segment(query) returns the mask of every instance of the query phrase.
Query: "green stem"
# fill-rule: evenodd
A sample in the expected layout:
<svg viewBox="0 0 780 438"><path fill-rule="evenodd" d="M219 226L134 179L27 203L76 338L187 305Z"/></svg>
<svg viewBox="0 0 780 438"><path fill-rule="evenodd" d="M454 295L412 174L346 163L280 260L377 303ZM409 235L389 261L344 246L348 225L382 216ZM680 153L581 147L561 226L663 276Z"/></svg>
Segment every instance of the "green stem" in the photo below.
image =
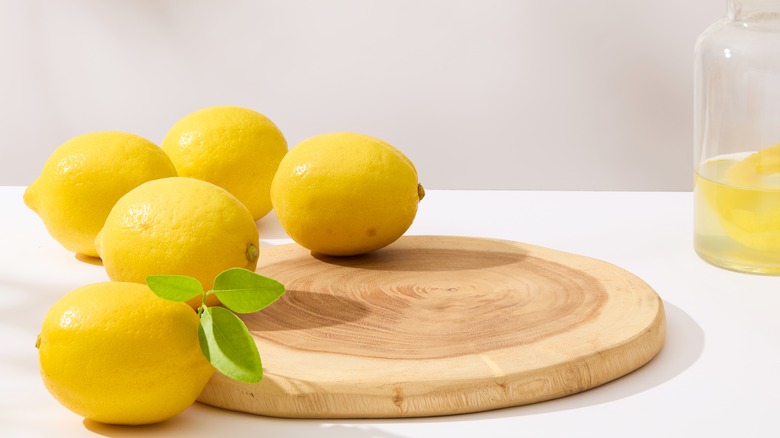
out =
<svg viewBox="0 0 780 438"><path fill-rule="evenodd" d="M205 311L207 307L206 302L208 295L214 294L214 293L213 289L203 293L202 298L201 306L197 309L197 313L200 317Z"/></svg>

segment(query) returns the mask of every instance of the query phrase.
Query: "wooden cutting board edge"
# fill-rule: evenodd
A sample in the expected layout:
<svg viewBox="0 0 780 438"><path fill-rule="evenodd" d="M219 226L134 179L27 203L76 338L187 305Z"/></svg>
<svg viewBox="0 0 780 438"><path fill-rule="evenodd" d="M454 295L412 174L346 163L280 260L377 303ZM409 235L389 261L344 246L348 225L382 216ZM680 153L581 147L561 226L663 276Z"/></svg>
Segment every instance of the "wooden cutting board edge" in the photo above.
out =
<svg viewBox="0 0 780 438"><path fill-rule="evenodd" d="M470 413L523 405L559 398L599 386L619 378L643 366L655 357L663 345L666 334L665 314L662 300L649 286L633 274L607 262L527 244L523 244L533 252L537 250L565 257L569 255L595 261L632 278L652 292L657 302L655 318L646 328L621 344L541 369L504 374L506 370L496 365L495 379L488 385L484 379L457 379L443 391L440 382L429 388L424 380L392 383L384 386L364 385L354 382L344 382L343 388L336 382L323 392L311 384L274 371L273 367L267 370L263 381L255 385L239 384L240 394L236 397L236 382L216 373L198 400L203 403L226 409L274 417L305 418L388 418L437 416ZM356 403L354 395L359 392L361 401L360 405L348 406ZM281 258L285 259L293 250L288 246ZM482 360L491 368L489 357L474 360ZM434 239L446 239L451 236L429 236ZM270 346L259 344L262 351ZM332 406L340 406L335 414ZM274 346L282 351L284 346Z"/></svg>

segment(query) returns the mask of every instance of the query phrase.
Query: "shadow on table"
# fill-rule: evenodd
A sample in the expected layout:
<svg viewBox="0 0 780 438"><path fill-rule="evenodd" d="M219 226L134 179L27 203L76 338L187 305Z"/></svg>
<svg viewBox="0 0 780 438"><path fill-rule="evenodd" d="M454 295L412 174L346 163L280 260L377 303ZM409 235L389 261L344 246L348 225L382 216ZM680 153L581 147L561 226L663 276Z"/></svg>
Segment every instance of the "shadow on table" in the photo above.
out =
<svg viewBox="0 0 780 438"><path fill-rule="evenodd" d="M97 435L120 438L125 437L206 437L212 438L221 436L238 437L248 436L265 437L304 437L315 436L319 438L402 438L402 435L398 435L378 429L369 422L339 421L275 418L257 416L250 414L228 411L196 403L184 413L170 420L158 424L135 426L108 425L89 420L83 420L84 427Z"/></svg>
<svg viewBox="0 0 780 438"><path fill-rule="evenodd" d="M701 355L705 344L705 333L693 318L680 308L664 301L667 330L665 342L658 354L649 363L629 374L600 386L574 395L539 403L453 417L436 417L415 419L411 421L432 422L454 420L461 421L516 417L576 409L610 402L634 395L661 385L681 374L696 362Z"/></svg>

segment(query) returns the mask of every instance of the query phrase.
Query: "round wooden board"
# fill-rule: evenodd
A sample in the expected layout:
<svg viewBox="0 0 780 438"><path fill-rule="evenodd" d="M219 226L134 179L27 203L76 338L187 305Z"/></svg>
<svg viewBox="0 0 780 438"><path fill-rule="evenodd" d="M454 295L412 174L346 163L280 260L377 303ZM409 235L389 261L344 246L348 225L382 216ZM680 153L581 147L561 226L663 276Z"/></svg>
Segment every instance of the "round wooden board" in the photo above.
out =
<svg viewBox="0 0 780 438"><path fill-rule="evenodd" d="M580 392L622 376L644 365L657 354L665 338L665 318L661 299L646 283L622 268L594 259L521 243L490 239L441 236L405 236L386 248L361 257L317 257L296 244L262 248L258 272L281 281L288 290L277 302L256 314L241 315L257 343L264 365L264 379L258 384L237 383L216 372L198 400L204 403L232 410L271 416L303 418L374 418L432 416L482 411L543 401Z"/></svg>

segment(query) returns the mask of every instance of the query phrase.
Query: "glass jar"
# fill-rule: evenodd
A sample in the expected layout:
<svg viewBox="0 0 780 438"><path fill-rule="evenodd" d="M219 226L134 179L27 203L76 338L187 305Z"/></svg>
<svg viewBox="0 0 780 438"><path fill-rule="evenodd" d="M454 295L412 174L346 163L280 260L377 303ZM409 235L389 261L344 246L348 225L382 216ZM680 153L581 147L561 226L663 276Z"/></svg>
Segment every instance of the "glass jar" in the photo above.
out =
<svg viewBox="0 0 780 438"><path fill-rule="evenodd" d="M780 0L728 0L728 16L713 24L701 34L695 46L694 115L694 248L701 258L717 266L738 271L767 274L780 274Z"/></svg>

